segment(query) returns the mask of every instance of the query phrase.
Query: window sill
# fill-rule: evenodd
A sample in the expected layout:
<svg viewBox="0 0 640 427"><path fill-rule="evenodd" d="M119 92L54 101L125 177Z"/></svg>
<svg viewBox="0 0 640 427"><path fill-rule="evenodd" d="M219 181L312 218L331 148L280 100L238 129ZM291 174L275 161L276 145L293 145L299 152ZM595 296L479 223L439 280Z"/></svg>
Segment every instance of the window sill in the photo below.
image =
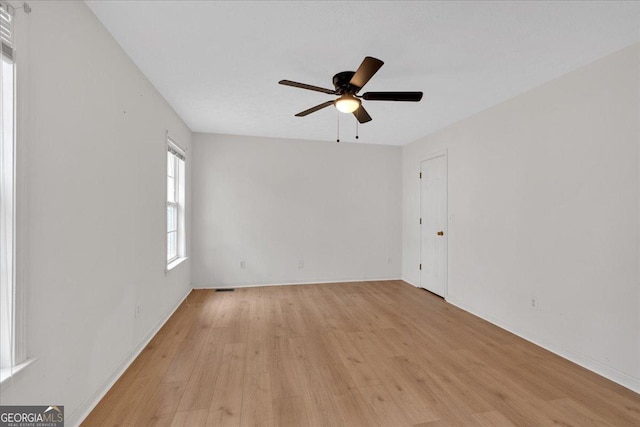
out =
<svg viewBox="0 0 640 427"><path fill-rule="evenodd" d="M167 272L173 269L189 258L187 257L183 257L175 260L168 264L167 265L166 270Z"/></svg>
<svg viewBox="0 0 640 427"><path fill-rule="evenodd" d="M38 358L32 358L28 359L22 363L15 366L11 368L6 368L0 369L0 384L4 385L6 381L7 381L14 376L36 361Z"/></svg>

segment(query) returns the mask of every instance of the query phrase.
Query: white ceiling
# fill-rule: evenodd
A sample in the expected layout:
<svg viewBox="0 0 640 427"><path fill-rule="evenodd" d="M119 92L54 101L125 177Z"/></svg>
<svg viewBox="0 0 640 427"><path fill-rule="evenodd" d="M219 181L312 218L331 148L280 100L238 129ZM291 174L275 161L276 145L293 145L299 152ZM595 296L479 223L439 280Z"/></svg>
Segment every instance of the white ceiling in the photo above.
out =
<svg viewBox="0 0 640 427"><path fill-rule="evenodd" d="M640 2L346 2L308 1L284 2L128 1L87 1L88 5L138 66L193 131L319 140L336 140L337 111L332 106L301 119L294 114L333 98L329 95L278 85L278 80L287 79L333 89L331 78L337 72L356 69L366 55L385 60L385 64L362 91L424 91L424 99L419 103L364 101L373 121L360 126L360 142L403 145L640 40ZM341 141L354 141L356 120L352 115L340 115Z"/></svg>

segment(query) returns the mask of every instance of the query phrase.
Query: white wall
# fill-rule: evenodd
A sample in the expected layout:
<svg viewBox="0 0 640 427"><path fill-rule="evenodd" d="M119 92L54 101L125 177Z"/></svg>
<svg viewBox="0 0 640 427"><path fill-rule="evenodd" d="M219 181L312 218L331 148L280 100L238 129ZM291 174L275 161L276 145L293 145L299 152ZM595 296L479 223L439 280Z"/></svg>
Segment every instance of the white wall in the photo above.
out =
<svg viewBox="0 0 640 427"><path fill-rule="evenodd" d="M213 287L394 278L400 278L401 240L401 147L362 144L287 140L228 135L194 134L193 155L193 225L192 280L194 287ZM245 269L240 268L240 261L245 261ZM305 267L298 268L302 259Z"/></svg>
<svg viewBox="0 0 640 427"><path fill-rule="evenodd" d="M165 275L166 156L165 128L184 146L190 147L191 133L94 16L83 2L30 2L32 13L17 12L18 59L19 157L19 287L25 291L26 350L37 361L2 386L1 404L64 404L68 426L76 424L159 323L163 321L190 290L190 266L188 261ZM135 303L141 304L140 318L134 319Z"/></svg>
<svg viewBox="0 0 640 427"><path fill-rule="evenodd" d="M640 305L639 246L640 44L630 47L404 147L403 152L403 279L419 286L419 273L416 268L419 257L418 199L419 195L418 163L434 151L448 149L449 207L449 279L447 300L609 377L640 392ZM538 298L539 310L530 309L530 298Z"/></svg>

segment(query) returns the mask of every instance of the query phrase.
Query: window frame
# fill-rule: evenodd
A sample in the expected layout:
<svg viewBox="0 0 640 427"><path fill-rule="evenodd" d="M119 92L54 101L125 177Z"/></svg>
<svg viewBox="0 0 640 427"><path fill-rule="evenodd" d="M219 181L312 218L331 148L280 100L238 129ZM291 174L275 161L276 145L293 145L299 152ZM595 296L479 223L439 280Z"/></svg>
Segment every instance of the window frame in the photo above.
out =
<svg viewBox="0 0 640 427"><path fill-rule="evenodd" d="M178 218L179 214L179 203L178 195L180 183L178 173L178 158L168 150L167 153L167 174L168 178L167 185L167 264L170 264L179 258L178 248L179 232ZM171 257L168 249L172 246L169 243L171 234L175 234L175 253ZM173 221L168 220L171 216L168 211L174 211L173 216ZM172 178L172 189L169 188L169 178ZM174 175L168 174L171 169ZM170 198L169 192L173 193Z"/></svg>
<svg viewBox="0 0 640 427"><path fill-rule="evenodd" d="M3 302L1 325L0 336L8 341L0 342L1 350L0 359L1 379L5 379L11 372L16 363L16 252L16 199L15 195L16 185L16 79L15 54L13 48L13 27L14 12L10 5L2 1L0 5L2 14L9 18L3 20L7 24L9 38L1 40L2 48L7 47L9 54L0 53L0 79L2 99L0 99L2 115L0 119L0 131L3 135L0 147L0 182L2 186L0 190L0 220L3 228L0 232L0 255L5 263L0 281L0 293L7 299ZM6 85L10 85L10 91L4 91ZM5 115L11 117L5 123ZM5 96L10 99L5 104ZM7 68L11 71L4 74ZM10 76L10 80L5 81Z"/></svg>
<svg viewBox="0 0 640 427"><path fill-rule="evenodd" d="M186 154L186 150L182 149L167 132L165 156L166 160L165 168L166 178L166 189L165 193L166 203L164 227L165 229L165 249L166 271L169 271L187 259L186 248L186 171L187 163ZM169 193L169 169L171 160L173 163L173 190L174 188L173 200L170 200ZM175 242L176 248L175 255L169 258L169 237L170 233L175 233ZM169 221L169 208L175 208L175 228L170 230Z"/></svg>
<svg viewBox="0 0 640 427"><path fill-rule="evenodd" d="M26 50L21 50L18 56L16 50L25 43L16 30L16 26L24 29L24 15L16 13L15 9L5 0L0 0L0 6L3 12L11 16L8 32L4 32L3 44L11 49L9 55L1 55L10 59L12 67L12 120L10 124L13 128L11 141L12 147L12 154L10 175L11 179L11 226L12 234L10 239L11 249L11 318L9 327L11 335L9 364L0 364L0 383L7 381L38 359L32 355L28 355L26 346L25 303L25 288L21 285L25 283L28 272L23 254L26 252L26 238L27 230L24 218L18 214L26 208L24 195L26 178L26 167L24 153L25 147L20 144L28 130L25 117L25 99L18 96L23 90L26 83L20 76L24 75L28 67L28 56ZM4 132L4 128L0 125L0 132Z"/></svg>

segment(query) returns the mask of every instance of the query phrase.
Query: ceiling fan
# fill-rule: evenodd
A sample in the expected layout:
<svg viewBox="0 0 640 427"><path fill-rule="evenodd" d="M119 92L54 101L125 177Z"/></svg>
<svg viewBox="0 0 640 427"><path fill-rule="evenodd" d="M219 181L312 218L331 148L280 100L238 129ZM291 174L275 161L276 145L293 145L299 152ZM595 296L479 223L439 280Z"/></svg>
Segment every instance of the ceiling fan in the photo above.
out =
<svg viewBox="0 0 640 427"><path fill-rule="evenodd" d="M337 99L323 103L296 114L297 117L303 117L333 104L342 113L352 113L361 124L373 120L362 105L362 99L369 101L402 101L417 102L422 99L423 92L367 92L362 95L357 94L371 78L381 67L385 63L377 58L366 56L356 72L350 71L343 71L333 76L334 90L287 80L280 80L279 84L320 92L332 95L340 95Z"/></svg>

